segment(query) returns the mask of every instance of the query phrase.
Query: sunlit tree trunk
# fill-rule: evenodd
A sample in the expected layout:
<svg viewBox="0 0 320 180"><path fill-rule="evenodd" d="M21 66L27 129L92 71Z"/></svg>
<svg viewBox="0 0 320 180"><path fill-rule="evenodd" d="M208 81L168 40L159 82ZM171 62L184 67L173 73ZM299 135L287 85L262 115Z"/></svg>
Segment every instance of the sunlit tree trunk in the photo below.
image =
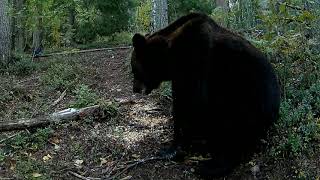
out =
<svg viewBox="0 0 320 180"><path fill-rule="evenodd" d="M217 7L221 7L225 10L227 11L229 8L229 0L216 0L216 5Z"/></svg>
<svg viewBox="0 0 320 180"><path fill-rule="evenodd" d="M11 52L14 52L15 50L16 45L15 42L16 37L17 33L16 30L17 32L16 14L17 14L16 9L17 9L16 6L17 5L16 0L11 0L11 2L9 1L10 6L12 10L11 9L10 20L11 30L10 28L11 34Z"/></svg>
<svg viewBox="0 0 320 180"><path fill-rule="evenodd" d="M68 24L67 37L65 37L67 40L66 44L67 46L71 46L73 42L73 35L75 27L76 13L75 4L73 0L72 0L68 8Z"/></svg>
<svg viewBox="0 0 320 180"><path fill-rule="evenodd" d="M42 12L42 8L40 4L39 7L38 6L35 18L35 27L33 31L32 38L33 39L32 44L32 49L33 51L37 51L40 47L42 42L42 16L41 18Z"/></svg>
<svg viewBox="0 0 320 180"><path fill-rule="evenodd" d="M255 18L256 14L253 0L250 1L246 0L238 0L237 3L237 5L238 11L236 15L237 21L237 28L243 30L247 30L255 26Z"/></svg>
<svg viewBox="0 0 320 180"><path fill-rule="evenodd" d="M21 12L17 17L17 23L18 27L17 36L16 46L17 48L17 52L22 52L24 51L25 41L25 25L23 19L23 15L22 13L25 2L25 0L17 0L17 9Z"/></svg>
<svg viewBox="0 0 320 180"><path fill-rule="evenodd" d="M9 62L11 53L11 44L10 17L8 13L9 11L9 6L8 0L0 0L0 64L6 65Z"/></svg>
<svg viewBox="0 0 320 180"><path fill-rule="evenodd" d="M265 10L268 8L268 0L260 0L259 2L262 9Z"/></svg>
<svg viewBox="0 0 320 180"><path fill-rule="evenodd" d="M167 0L152 0L152 32L154 32L158 30L167 26L168 24L168 7Z"/></svg>
<svg viewBox="0 0 320 180"><path fill-rule="evenodd" d="M224 16L223 17L223 22L221 22L223 26L229 27L228 14L228 13L230 9L229 4L229 0L216 0L215 3L216 7L221 7L223 11Z"/></svg>
<svg viewBox="0 0 320 180"><path fill-rule="evenodd" d="M14 21L12 23L13 27L12 32L13 33L12 40L12 49L16 52L21 53L24 51L25 33L25 28L23 18L23 9L25 0L15 0L13 1L14 19L13 17Z"/></svg>

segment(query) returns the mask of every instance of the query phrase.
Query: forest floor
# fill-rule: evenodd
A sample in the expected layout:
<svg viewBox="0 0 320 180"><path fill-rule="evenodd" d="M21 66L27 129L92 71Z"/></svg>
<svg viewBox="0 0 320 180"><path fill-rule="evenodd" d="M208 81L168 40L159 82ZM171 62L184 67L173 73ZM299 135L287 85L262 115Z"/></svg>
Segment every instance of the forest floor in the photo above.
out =
<svg viewBox="0 0 320 180"><path fill-rule="evenodd" d="M36 63L46 65L34 72L26 76L7 75L0 77L0 89L3 93L0 97L0 121L6 121L11 119L36 117L69 108L73 103L78 101L74 90L69 87L60 86L51 90L48 86L58 82L51 82L55 78L53 73L48 78L48 72L54 63L66 63L72 67L77 66L77 84L86 84L101 101L110 102L114 105L118 112L117 116L104 120L84 119L67 123L50 125L49 127L19 131L5 132L0 133L0 179L90 179L94 180L103 179L200 179L194 172L198 157L189 158L182 162L175 162L163 160L149 160L148 158L156 157L157 152L166 144L172 140L171 101L159 92L155 92L148 96L139 95L132 93L132 80L129 69L130 49L113 50L35 59ZM270 161L263 153L256 156L249 162L241 166L231 175L223 179L281 179L294 178L300 172L295 172L295 162L288 160ZM306 168L313 168L319 175L320 159L314 159L314 162L307 161ZM59 97L65 89L67 94L56 106L51 104ZM75 76L67 72L69 78ZM60 71L68 70L62 68Z"/></svg>

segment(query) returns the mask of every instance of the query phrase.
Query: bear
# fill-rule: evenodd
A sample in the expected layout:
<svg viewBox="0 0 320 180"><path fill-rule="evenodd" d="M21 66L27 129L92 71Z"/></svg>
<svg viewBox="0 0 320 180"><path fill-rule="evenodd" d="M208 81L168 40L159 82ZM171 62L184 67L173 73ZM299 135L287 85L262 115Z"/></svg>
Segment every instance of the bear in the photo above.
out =
<svg viewBox="0 0 320 180"><path fill-rule="evenodd" d="M240 164L249 160L256 151L260 149L261 139L265 138L269 129L277 121L280 103L280 91L277 77L271 64L264 54L247 40L239 35L219 25L208 15L200 13L191 13L182 17L160 30L148 35L135 34L132 39L133 49L131 59L131 65L133 77L133 92L149 94L164 81L171 81L173 105L172 113L174 123L173 127L174 131L172 146L168 151L168 157L192 150L210 153L211 159L200 163L197 171L204 178L223 177L229 174Z"/></svg>

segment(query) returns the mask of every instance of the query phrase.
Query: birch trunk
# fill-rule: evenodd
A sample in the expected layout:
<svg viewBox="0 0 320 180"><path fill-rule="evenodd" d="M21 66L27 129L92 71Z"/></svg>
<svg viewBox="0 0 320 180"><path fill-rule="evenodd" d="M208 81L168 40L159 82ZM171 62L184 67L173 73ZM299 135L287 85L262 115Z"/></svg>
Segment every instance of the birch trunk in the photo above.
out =
<svg viewBox="0 0 320 180"><path fill-rule="evenodd" d="M11 30L10 25L9 6L8 0L0 0L0 64L6 65L9 62L11 53Z"/></svg>
<svg viewBox="0 0 320 180"><path fill-rule="evenodd" d="M168 7L167 0L152 0L152 30L150 31L154 32L167 26L168 24Z"/></svg>

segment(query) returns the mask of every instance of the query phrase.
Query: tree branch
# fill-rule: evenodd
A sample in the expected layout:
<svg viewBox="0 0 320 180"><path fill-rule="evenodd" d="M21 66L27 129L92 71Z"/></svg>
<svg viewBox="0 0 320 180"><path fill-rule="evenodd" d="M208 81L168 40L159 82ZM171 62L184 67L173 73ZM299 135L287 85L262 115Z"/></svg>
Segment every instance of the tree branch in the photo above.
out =
<svg viewBox="0 0 320 180"><path fill-rule="evenodd" d="M80 119L87 116L93 116L97 118L105 118L105 114L103 110L100 106L96 105L94 106L88 107L80 109L77 109L71 108L58 112L52 114L48 116L38 117L39 118L25 119L26 118L10 121L4 121L0 122L0 132L5 131L24 129L34 127L45 126L51 123L57 123L66 122L74 120Z"/></svg>

